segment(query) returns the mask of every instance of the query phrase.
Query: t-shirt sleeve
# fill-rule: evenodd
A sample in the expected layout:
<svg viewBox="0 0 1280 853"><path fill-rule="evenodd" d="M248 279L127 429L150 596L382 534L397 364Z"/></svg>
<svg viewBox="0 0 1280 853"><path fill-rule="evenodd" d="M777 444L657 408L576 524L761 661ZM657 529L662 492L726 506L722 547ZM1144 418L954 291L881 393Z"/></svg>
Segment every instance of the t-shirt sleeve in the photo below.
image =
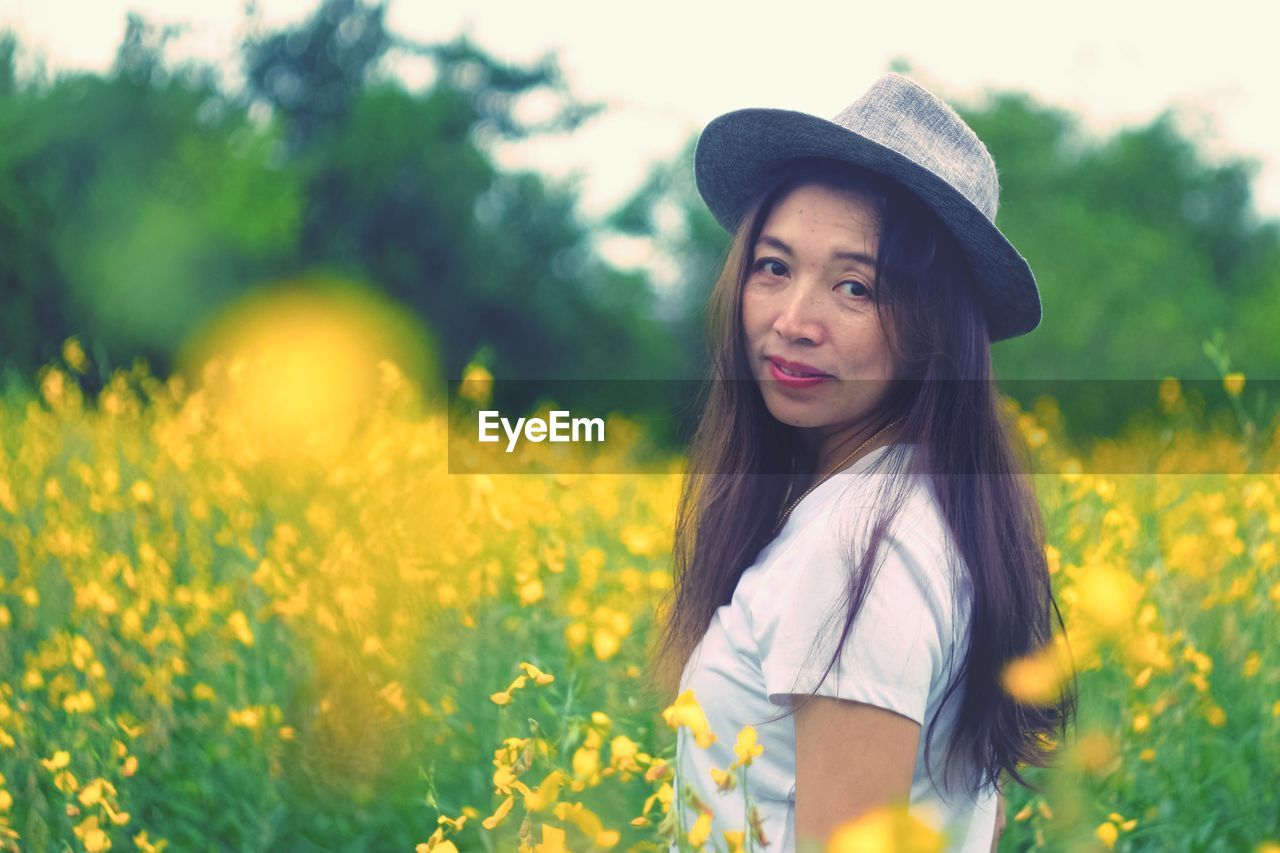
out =
<svg viewBox="0 0 1280 853"><path fill-rule="evenodd" d="M848 602L845 588L865 548L865 530L835 512L808 521L754 592L749 607L768 699L781 707L790 704L793 694L813 694L858 701L893 711L924 725L930 691L943 669L949 650L952 618L944 552L926 524L923 529L905 517L881 542L875 571L861 609L846 638L841 659L818 684L837 647Z"/></svg>

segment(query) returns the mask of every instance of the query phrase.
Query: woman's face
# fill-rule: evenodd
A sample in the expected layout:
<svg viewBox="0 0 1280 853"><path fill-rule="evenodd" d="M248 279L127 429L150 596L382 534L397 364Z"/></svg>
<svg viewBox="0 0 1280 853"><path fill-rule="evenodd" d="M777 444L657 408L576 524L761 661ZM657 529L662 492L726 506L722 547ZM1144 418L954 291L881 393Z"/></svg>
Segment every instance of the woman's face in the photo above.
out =
<svg viewBox="0 0 1280 853"><path fill-rule="evenodd" d="M874 410L895 376L887 339L872 298L879 237L879 219L869 201L861 194L809 183L796 187L772 208L753 249L742 297L742 313L748 360L769 411L780 422L830 435L843 428L854 427Z"/></svg>

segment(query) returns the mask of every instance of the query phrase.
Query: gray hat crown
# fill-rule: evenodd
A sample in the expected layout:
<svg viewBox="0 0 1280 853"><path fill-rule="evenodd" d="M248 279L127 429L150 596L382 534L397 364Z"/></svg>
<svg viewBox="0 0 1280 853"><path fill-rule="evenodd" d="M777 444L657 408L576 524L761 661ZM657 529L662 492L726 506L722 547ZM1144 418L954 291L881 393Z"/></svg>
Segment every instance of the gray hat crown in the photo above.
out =
<svg viewBox="0 0 1280 853"><path fill-rule="evenodd" d="M987 148L953 108L903 75L891 72L878 79L866 93L833 118L833 122L901 154L934 174L960 192L991 221L995 221L999 200L999 185L996 165Z"/></svg>

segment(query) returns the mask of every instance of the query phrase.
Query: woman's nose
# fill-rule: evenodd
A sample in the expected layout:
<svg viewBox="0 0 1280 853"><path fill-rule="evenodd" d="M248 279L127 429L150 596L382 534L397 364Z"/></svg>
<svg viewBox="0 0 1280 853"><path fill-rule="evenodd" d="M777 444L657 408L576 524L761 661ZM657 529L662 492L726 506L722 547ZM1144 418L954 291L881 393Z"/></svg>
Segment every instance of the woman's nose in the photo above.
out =
<svg viewBox="0 0 1280 853"><path fill-rule="evenodd" d="M817 299L802 286L792 285L784 296L773 326L775 331L788 340L806 339L817 343L822 335L822 309Z"/></svg>

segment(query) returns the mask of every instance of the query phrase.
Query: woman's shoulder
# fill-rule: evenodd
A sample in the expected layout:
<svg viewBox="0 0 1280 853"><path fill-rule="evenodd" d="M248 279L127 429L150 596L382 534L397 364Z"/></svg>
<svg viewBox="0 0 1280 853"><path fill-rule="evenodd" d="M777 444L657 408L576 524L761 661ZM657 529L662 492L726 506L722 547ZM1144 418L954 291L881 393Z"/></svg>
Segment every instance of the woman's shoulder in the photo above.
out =
<svg viewBox="0 0 1280 853"><path fill-rule="evenodd" d="M910 472L911 446L906 444L904 453L896 459L886 458L884 464L841 475L844 480L824 496L823 505L809 519L803 530L797 531L797 538L808 541L809 549L820 549L828 553L857 554L869 541L873 528L886 512L892 515L880 541L880 571L911 575L917 583L926 584L935 595L950 598L965 591L970 579L930 477Z"/></svg>
<svg viewBox="0 0 1280 853"><path fill-rule="evenodd" d="M910 477L894 481L888 491L901 497L886 507L864 483L850 480L848 488L827 490L782 546L768 555L760 578L754 579L747 600L750 622L761 641L772 641L778 631L800 631L797 623L815 627L843 610L857 572L868 571L859 616L863 637L885 637L870 644L904 649L936 647L938 666L946 662L963 641L968 609L967 578L952 546L945 519L932 492L929 478ZM897 509L883 530L871 565L864 562L870 536L883 511Z"/></svg>
<svg viewBox="0 0 1280 853"><path fill-rule="evenodd" d="M881 547L889 557L907 560L917 570L936 575L936 579L949 585L957 580L959 555L930 478L911 471L914 445L885 445L832 477L815 489L796 507L784 528L762 555L762 561L774 566L832 558L866 545L874 526L885 512L892 514L891 524L884 530Z"/></svg>

